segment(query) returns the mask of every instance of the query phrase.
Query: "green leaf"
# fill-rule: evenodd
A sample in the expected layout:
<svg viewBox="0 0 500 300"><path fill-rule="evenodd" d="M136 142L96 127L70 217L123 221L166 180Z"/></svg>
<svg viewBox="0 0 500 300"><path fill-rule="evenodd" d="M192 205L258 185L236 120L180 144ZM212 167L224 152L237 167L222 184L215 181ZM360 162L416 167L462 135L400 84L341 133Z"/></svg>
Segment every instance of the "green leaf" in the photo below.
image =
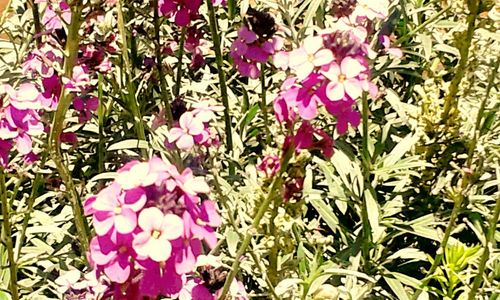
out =
<svg viewBox="0 0 500 300"><path fill-rule="evenodd" d="M398 300L408 300L410 299L403 286L400 281L394 278L391 278L384 276L384 279L387 283L391 289L395 294L396 295Z"/></svg>
<svg viewBox="0 0 500 300"><path fill-rule="evenodd" d="M146 141L134 139L130 139L128 140L124 140L109 146L107 150L108 151L112 151L128 149L148 149L150 144Z"/></svg>

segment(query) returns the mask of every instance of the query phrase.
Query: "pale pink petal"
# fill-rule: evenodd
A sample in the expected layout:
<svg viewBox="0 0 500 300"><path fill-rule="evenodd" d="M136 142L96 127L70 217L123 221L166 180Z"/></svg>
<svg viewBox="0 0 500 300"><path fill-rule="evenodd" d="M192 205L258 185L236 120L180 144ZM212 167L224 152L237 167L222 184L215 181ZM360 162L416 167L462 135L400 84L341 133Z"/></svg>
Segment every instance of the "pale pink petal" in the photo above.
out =
<svg viewBox="0 0 500 300"><path fill-rule="evenodd" d="M323 39L319 36L313 36L306 38L303 42L303 47L307 54L313 54L315 53L323 47Z"/></svg>
<svg viewBox="0 0 500 300"><path fill-rule="evenodd" d="M180 116L179 125L182 129L187 130L188 130L194 117L192 113L190 112L186 112Z"/></svg>
<svg viewBox="0 0 500 300"><path fill-rule="evenodd" d="M327 85L326 89L326 93L328 98L333 101L339 100L344 98L345 94L344 88L343 84L342 84L335 82L331 82Z"/></svg>
<svg viewBox="0 0 500 300"><path fill-rule="evenodd" d="M304 79L311 74L314 69L314 64L308 61L297 67L296 66L295 70L297 77L300 80Z"/></svg>
<svg viewBox="0 0 500 300"><path fill-rule="evenodd" d="M192 195L196 195L198 193L205 193L205 194L210 192L210 188L203 177L190 177L183 185L183 190L187 193Z"/></svg>
<svg viewBox="0 0 500 300"><path fill-rule="evenodd" d="M197 135L203 132L205 128L200 118L194 117L189 127L189 134L192 135Z"/></svg>
<svg viewBox="0 0 500 300"><path fill-rule="evenodd" d="M349 79L345 81L344 80L344 85L345 91L352 99L356 99L360 97L362 93L362 89L361 84L357 79Z"/></svg>
<svg viewBox="0 0 500 300"><path fill-rule="evenodd" d="M337 82L338 80L339 75L341 74L340 72L340 68L337 63L332 63L327 71L323 71L322 74L328 79L334 82Z"/></svg>
<svg viewBox="0 0 500 300"><path fill-rule="evenodd" d="M115 227L117 232L124 234L127 234L132 232L136 228L137 222L137 217L136 213L132 210L127 208L121 208L121 213L115 216L114 221Z"/></svg>
<svg viewBox="0 0 500 300"><path fill-rule="evenodd" d="M342 60L341 65L341 72L348 78L352 78L358 75L365 70L365 69L358 60L355 59L351 57L347 57Z"/></svg>
<svg viewBox="0 0 500 300"><path fill-rule="evenodd" d="M294 69L299 66L307 62L308 62L308 55L306 51L302 48L299 48L288 53L288 59L289 67Z"/></svg>
<svg viewBox="0 0 500 300"><path fill-rule="evenodd" d="M161 262L165 261L170 257L172 249L170 242L168 240L160 239L151 239L149 243L149 254L148 256L153 260L157 262Z"/></svg>
<svg viewBox="0 0 500 300"><path fill-rule="evenodd" d="M104 272L112 282L115 282L121 284L121 283L125 283L128 279L130 275L130 265L126 265L123 269L118 260L117 260L111 264L107 265L104 269Z"/></svg>
<svg viewBox="0 0 500 300"><path fill-rule="evenodd" d="M24 155L29 154L32 150L32 141L29 135L24 133L23 133L19 135L16 140L16 146L19 153Z"/></svg>
<svg viewBox="0 0 500 300"><path fill-rule="evenodd" d="M183 134L177 141L176 144L179 149L184 150L188 150L192 148L194 144L194 140L192 136L187 134Z"/></svg>
<svg viewBox="0 0 500 300"><path fill-rule="evenodd" d="M154 239L151 237L150 232L140 232L134 237L133 244L133 248L137 254L144 257L148 257L149 255L149 248L150 241Z"/></svg>
<svg viewBox="0 0 500 300"><path fill-rule="evenodd" d="M162 227L161 232L162 230L161 238L165 238L169 240L173 240L176 239L182 235L184 228L182 219L178 216L173 214L168 214L163 217Z"/></svg>
<svg viewBox="0 0 500 300"><path fill-rule="evenodd" d="M316 66L320 66L329 64L334 60L334 56L331 50L327 49L323 49L319 51L314 55L314 57L313 64Z"/></svg>
<svg viewBox="0 0 500 300"><path fill-rule="evenodd" d="M154 230L159 230L161 227L162 222L164 214L157 208L155 207L151 207L143 210L140 214L138 219L138 223L141 228L146 232L150 232Z"/></svg>
<svg viewBox="0 0 500 300"><path fill-rule="evenodd" d="M184 132L181 128L173 127L175 128L171 128L168 134L167 138L169 143L171 143L179 139L184 133Z"/></svg>
<svg viewBox="0 0 500 300"><path fill-rule="evenodd" d="M94 214L94 216L93 223L95 228L96 234L100 236L102 236L108 233L113 226L114 224L113 212L103 212L99 211Z"/></svg>

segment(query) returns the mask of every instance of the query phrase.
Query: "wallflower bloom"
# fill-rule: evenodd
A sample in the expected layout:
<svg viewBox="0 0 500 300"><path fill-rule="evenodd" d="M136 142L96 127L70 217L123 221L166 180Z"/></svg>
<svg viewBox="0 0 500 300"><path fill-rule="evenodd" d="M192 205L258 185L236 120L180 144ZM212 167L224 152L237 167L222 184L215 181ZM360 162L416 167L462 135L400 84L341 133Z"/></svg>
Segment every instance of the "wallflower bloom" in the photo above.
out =
<svg viewBox="0 0 500 300"><path fill-rule="evenodd" d="M170 17L174 17L176 25L181 26L187 26L193 19L197 18L199 9L201 5L201 0L192 0L188 1L180 0L159 0L158 4L159 8L160 15Z"/></svg>
<svg viewBox="0 0 500 300"><path fill-rule="evenodd" d="M294 70L299 80L305 79L313 71L315 67L318 67L329 64L334 60L333 52L329 49L325 49L323 43L323 39L318 36L313 36L305 39L303 42L301 47L289 53L289 67Z"/></svg>
<svg viewBox="0 0 500 300"><path fill-rule="evenodd" d="M283 42L281 38L277 37L273 37L269 39L260 38L256 33L251 30L246 26L242 26L238 31L238 36L231 46L231 51L230 55L238 71L242 76L249 77L253 79L259 78L261 73L258 64L266 63L268 60L275 52L283 47Z"/></svg>
<svg viewBox="0 0 500 300"><path fill-rule="evenodd" d="M148 257L157 262L165 261L171 256L172 248L170 241L178 238L182 235L183 229L183 224L182 220L179 216L172 214L164 215L158 208L152 207L143 210L140 214L138 223L143 232L141 232L135 236L133 243L134 248L139 255L146 257Z"/></svg>
<svg viewBox="0 0 500 300"><path fill-rule="evenodd" d="M97 196L96 200L92 203L92 208L96 211L94 215L94 221L97 234L101 236L106 234L113 228L119 233L125 234L130 233L136 228L137 222L137 212L142 209L146 201L146 193L140 188L133 189L123 193L119 184L114 183L101 191Z"/></svg>
<svg viewBox="0 0 500 300"><path fill-rule="evenodd" d="M179 121L179 127L175 127L171 128L167 137L169 143L173 143L175 142L178 148L184 150L190 150L194 145L195 141L195 137L201 134L204 130L204 125L202 121L198 118L194 116L192 112L185 112L181 117Z"/></svg>
<svg viewBox="0 0 500 300"><path fill-rule="evenodd" d="M347 95L353 99L356 99L361 96L363 90L362 88L362 84L356 76L360 75L366 68L360 64L358 60L348 56L343 59L340 66L336 63L332 63L327 71L322 74L332 81L327 86L326 93L329 99L333 101L342 99Z"/></svg>

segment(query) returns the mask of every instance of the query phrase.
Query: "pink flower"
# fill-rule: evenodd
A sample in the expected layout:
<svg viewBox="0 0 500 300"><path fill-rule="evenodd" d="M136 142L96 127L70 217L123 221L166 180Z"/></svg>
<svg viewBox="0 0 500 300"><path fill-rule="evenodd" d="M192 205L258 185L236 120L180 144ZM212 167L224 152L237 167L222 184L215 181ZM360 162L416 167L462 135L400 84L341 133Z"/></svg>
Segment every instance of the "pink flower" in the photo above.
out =
<svg viewBox="0 0 500 300"><path fill-rule="evenodd" d="M182 150L190 150L194 145L195 140L194 137L203 133L204 127L202 120L195 117L192 112L185 112L180 118L179 123L179 127L171 128L167 137L169 143L175 142L177 147Z"/></svg>
<svg viewBox="0 0 500 300"><path fill-rule="evenodd" d="M10 85L6 84L4 86L5 91L9 96L11 105L17 109L21 110L28 109L40 109L43 107L40 101L40 92L34 84L30 83L22 83L15 91Z"/></svg>
<svg viewBox="0 0 500 300"><path fill-rule="evenodd" d="M136 228L137 222L137 212L142 209L142 208L146 202L146 193L140 188L132 189L122 193L122 190L118 183L114 183L101 191L97 196L96 200L92 204L92 208L97 211L94 214L94 225L97 235L101 236L107 234L113 227L119 233L125 234L130 233Z"/></svg>
<svg viewBox="0 0 500 300"><path fill-rule="evenodd" d="M332 63L327 71L322 73L331 81L327 86L326 93L329 99L333 101L343 99L347 94L351 99L356 99L362 95L362 82L356 77L366 70L366 69L359 61L351 57L347 56L342 61L340 66L336 63Z"/></svg>
<svg viewBox="0 0 500 300"><path fill-rule="evenodd" d="M99 105L99 100L97 97L90 95L86 95L84 96L75 97L75 98L73 102L73 106L79 113L79 114L78 118L80 123L84 123L89 120L91 119L91 113L97 110L97 109Z"/></svg>
<svg viewBox="0 0 500 300"><path fill-rule="evenodd" d="M260 77L260 70L257 64L266 63L268 60L275 52L283 47L283 43L282 39L278 37L274 37L270 39L264 40L246 26L242 26L238 31L238 38L232 43L230 55L239 73L243 76L249 77L255 79Z"/></svg>
<svg viewBox="0 0 500 300"><path fill-rule="evenodd" d="M71 21L71 13L70 8L66 2L62 1L56 6L53 4L49 4L45 10L42 21L47 31L53 31L57 29L63 29L63 22L68 25Z"/></svg>
<svg viewBox="0 0 500 300"><path fill-rule="evenodd" d="M403 57L403 53L400 48L398 48L390 47L390 39L387 35L383 35L379 37L380 42L384 47L385 52L398 58L402 58Z"/></svg>
<svg viewBox="0 0 500 300"><path fill-rule="evenodd" d="M158 208L154 207L144 209L140 214L138 222L140 227L143 231L136 235L133 242L133 246L136 252L141 256L148 257L157 262L165 261L170 257L172 250L170 240L174 240L180 237L183 231L183 223L181 218L173 214L164 215Z"/></svg>
<svg viewBox="0 0 500 300"><path fill-rule="evenodd" d="M132 247L132 242L133 238L131 234L122 235L122 234L113 233L112 235L98 236L93 238L90 244L90 255L94 263L103 268L104 272L111 281L119 283L124 283L129 279L132 268L132 262L131 258L135 258L136 256L135 252Z"/></svg>
<svg viewBox="0 0 500 300"><path fill-rule="evenodd" d="M303 42L301 47L289 53L289 67L294 70L299 80L303 79L313 72L314 68L329 64L334 60L333 52L329 49L324 48L323 41L321 37L317 36L313 36L305 39Z"/></svg>
<svg viewBox="0 0 500 300"><path fill-rule="evenodd" d="M192 0L188 1L180 0L160 0L158 3L160 15L171 17L172 16L174 17L176 25L181 26L187 26L193 19L197 18L199 9L201 5L201 0Z"/></svg>
<svg viewBox="0 0 500 300"><path fill-rule="evenodd" d="M263 158L261 162L257 167L258 170L264 173L267 178L272 178L277 172L280 168L280 160L278 156L276 155L268 155Z"/></svg>
<svg viewBox="0 0 500 300"><path fill-rule="evenodd" d="M80 92L84 91L90 86L91 82L90 81L90 77L87 68L84 66L76 66L73 68L72 79L70 80L68 79L63 77L62 80L66 89L71 92Z"/></svg>

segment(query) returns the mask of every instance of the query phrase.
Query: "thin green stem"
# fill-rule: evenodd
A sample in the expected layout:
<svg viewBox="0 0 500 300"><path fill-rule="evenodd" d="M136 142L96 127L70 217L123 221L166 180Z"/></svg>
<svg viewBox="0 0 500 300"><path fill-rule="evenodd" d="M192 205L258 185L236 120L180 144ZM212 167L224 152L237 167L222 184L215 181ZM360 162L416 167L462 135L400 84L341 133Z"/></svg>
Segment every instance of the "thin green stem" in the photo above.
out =
<svg viewBox="0 0 500 300"><path fill-rule="evenodd" d="M483 275L485 271L487 261L490 257L490 249L494 249L494 237L496 230L497 223L500 216L500 197L497 197L496 203L494 211L489 222L489 226L484 247L484 248L478 268L478 272L475 278L471 289L468 295L468 299L471 300L476 299L477 292L483 280ZM499 172L496 173L500 176Z"/></svg>
<svg viewBox="0 0 500 300"><path fill-rule="evenodd" d="M182 61L184 53L184 47L186 36L186 27L182 27L179 45L178 54L178 61L176 79L176 83L174 89L174 97L178 97L180 93L180 89L183 71L182 66Z"/></svg>
<svg viewBox="0 0 500 300"><path fill-rule="evenodd" d="M104 135L104 119L106 108L104 103L104 99L103 86L104 82L103 77L100 72L98 75L98 96L99 100L98 113L99 139L98 146L98 172L100 173L104 172L104 167L105 167L104 163L105 147L104 142L105 144Z"/></svg>
<svg viewBox="0 0 500 300"><path fill-rule="evenodd" d="M237 223L233 216L233 212L228 204L227 199L223 193L217 176L214 176L214 183L216 190L219 195L220 202L223 205L227 212L229 222L235 231L238 235L240 240L244 240L244 236L238 229ZM249 252L254 262L258 267L260 272L264 275L270 291L274 299L278 300L279 298L269 277L265 274L264 269L260 261L262 261L252 249L250 249Z"/></svg>
<svg viewBox="0 0 500 300"><path fill-rule="evenodd" d="M270 124L269 125L268 114L266 95L267 95L266 85L265 70L266 72L265 63L261 63L261 77L260 75L261 82L261 110L263 118L266 137L266 146L267 144L268 146L271 141Z"/></svg>
<svg viewBox="0 0 500 300"><path fill-rule="evenodd" d="M376 197L376 193L374 191L370 181L371 167L372 169L371 160L371 156L369 150L369 118L369 105L367 95L367 93L363 93L362 98L362 159L364 182L370 188L364 193L370 192L372 197ZM372 243L372 233L367 210L367 195L364 195L361 205L361 214L363 234L362 254L363 256L366 269L370 261L370 257L369 253Z"/></svg>
<svg viewBox="0 0 500 300"><path fill-rule="evenodd" d="M228 0L227 3L228 11L228 15L230 20L234 19L234 18L236 14L237 1L235 0Z"/></svg>
<svg viewBox="0 0 500 300"><path fill-rule="evenodd" d="M221 49L221 40L218 31L217 25L217 21L215 15L215 10L211 1L212 0L206 0L207 5L209 14L209 23L216 57L216 61L218 72L220 86L220 90L223 104L225 109L224 114L225 127L226 139L227 153L231 154L233 149L232 130L228 97L225 73L223 67L223 57ZM233 163L229 163L229 173L231 176L235 174L235 168Z"/></svg>
<svg viewBox="0 0 500 300"><path fill-rule="evenodd" d="M41 42L42 44L41 36L40 34L42 30L40 20L40 16L38 8L38 4L36 3L32 0L28 0L29 3L31 7L35 30L35 34L37 46L40 46Z"/></svg>
<svg viewBox="0 0 500 300"><path fill-rule="evenodd" d="M463 202L463 195L459 194L454 200L454 204L451 215L442 240L440 243L440 246L434 259L433 263L430 268L427 275L421 282L421 287L425 287L434 275L434 273L440 264L445 252L446 246L447 248L449 238L454 227ZM414 300L418 299L423 290L419 288L415 293L411 299Z"/></svg>
<svg viewBox="0 0 500 300"><path fill-rule="evenodd" d="M484 248L478 268L478 273L475 277L474 281L468 296L469 300L475 299L476 293L482 282L487 260L489 259L490 251L493 247L494 236L500 212L500 197L497 198L495 209L489 223L489 227L484 244ZM480 129L483 117L484 110L492 88L494 84L500 63L500 59L498 57L492 69L485 95L478 111L474 131L474 136L471 147L469 149L468 158L466 164L469 169L472 164L472 160L474 152L480 133ZM497 168L497 176L500 176L499 171Z"/></svg>
<svg viewBox="0 0 500 300"><path fill-rule="evenodd" d="M454 72L454 76L451 81L448 89L448 93L444 99L444 106L441 120L443 124L451 124L455 122L458 111L458 95L460 83L464 77L468 62L469 56L469 51L474 33L476 29L475 23L479 13L479 9L478 9L480 0L471 0L473 1L468 1L470 14L467 17L468 26L465 37L461 38L458 42L458 49L460 53L460 58L459 63Z"/></svg>
<svg viewBox="0 0 500 300"><path fill-rule="evenodd" d="M152 2L154 14L153 12L154 23L155 37L154 46L155 44L156 64L157 70L160 82L160 91L162 100L164 104L166 118L168 123L169 128L173 123L173 118L169 95L167 91L167 85L163 71L162 62L163 61L160 40L160 21L158 13L158 0L153 0Z"/></svg>
<svg viewBox="0 0 500 300"><path fill-rule="evenodd" d="M219 294L219 299L224 299L228 292L231 284L239 269L240 259L244 254L251 241L252 238L260 224L263 217L267 211L272 200L273 201L277 194L281 189L281 185L283 181L283 175L294 152L295 146L290 144L282 159L280 166L280 170L274 179L272 183L267 196L261 205L254 218L254 220L246 233L242 243L235 256L235 259L232 265L231 270L226 279L224 286L220 295Z"/></svg>
<svg viewBox="0 0 500 300"><path fill-rule="evenodd" d="M0 167L0 195L1 199L3 223L2 238L6 246L9 263L10 277L10 285L9 283L12 299L17 300L19 299L18 293L17 280L17 266L14 257L13 245L10 220L9 207L7 196L7 191L5 181L5 175L3 167Z"/></svg>
<svg viewBox="0 0 500 300"><path fill-rule="evenodd" d="M87 253L89 242L89 230L87 221L83 214L83 210L79 195L77 191L70 172L63 159L60 146L61 146L60 136L63 130L66 113L72 103L73 93L69 92L63 87L61 92L61 96L56 111L54 115L48 144L50 154L66 187L68 197L72 206L77 233L82 253ZM64 75L67 79L72 77L73 69L76 63L79 47L79 30L81 22L82 8L82 0L79 0L74 2L71 7L72 16L67 39L65 52L67 56L64 63Z"/></svg>
<svg viewBox="0 0 500 300"><path fill-rule="evenodd" d="M132 111L137 136L139 140L146 140L145 131L141 113L136 97L136 90L135 86L133 82L133 74L130 59L128 53L127 34L125 28L125 23L123 15L123 9L122 0L118 0L116 4L117 4L117 18L118 28L121 38L121 45L122 55L125 66L125 73L127 85L127 94L129 109ZM148 155L146 149L141 148L141 152L144 158L147 158Z"/></svg>

